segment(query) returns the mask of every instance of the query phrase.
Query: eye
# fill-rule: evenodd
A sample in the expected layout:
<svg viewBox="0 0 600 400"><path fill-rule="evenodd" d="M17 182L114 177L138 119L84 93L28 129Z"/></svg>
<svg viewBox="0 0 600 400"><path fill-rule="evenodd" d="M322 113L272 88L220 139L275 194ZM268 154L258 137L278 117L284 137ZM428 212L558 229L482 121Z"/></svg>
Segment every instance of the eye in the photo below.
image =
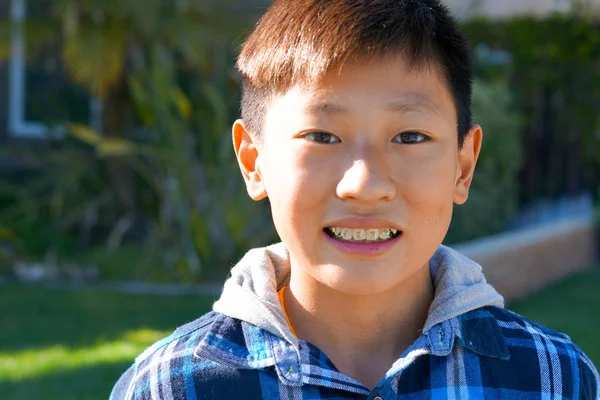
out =
<svg viewBox="0 0 600 400"><path fill-rule="evenodd" d="M428 136L422 133L418 132L405 132L396 136L393 140L395 143L406 144L416 144L430 140Z"/></svg>
<svg viewBox="0 0 600 400"><path fill-rule="evenodd" d="M339 138L332 134L324 132L320 132L316 131L317 132L310 132L302 136L303 139L314 142L322 144L330 144L337 143L341 142Z"/></svg>

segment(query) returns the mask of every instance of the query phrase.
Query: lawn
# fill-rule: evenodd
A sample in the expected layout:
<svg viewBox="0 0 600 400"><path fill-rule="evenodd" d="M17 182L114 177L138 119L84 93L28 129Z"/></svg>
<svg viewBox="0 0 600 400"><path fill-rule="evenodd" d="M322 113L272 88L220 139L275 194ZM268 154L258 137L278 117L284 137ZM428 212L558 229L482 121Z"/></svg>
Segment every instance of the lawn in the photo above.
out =
<svg viewBox="0 0 600 400"><path fill-rule="evenodd" d="M19 400L42 399L87 399L106 399L113 384L136 356L151 343L168 334L176 327L197 317L210 308L213 298L197 296L174 297L125 295L95 291L70 291L37 286L26 287L11 285L0 287L0 391L3 399ZM600 269L595 269L578 275L520 302L512 304L508 307L549 327L568 333L600 366L600 343L597 331L600 325Z"/></svg>
<svg viewBox="0 0 600 400"><path fill-rule="evenodd" d="M0 398L8 400L55 399L67 400L82 399L88 400L107 399L111 388L122 372L126 370L134 358L149 345L172 332L174 328L201 315L210 308L214 299L209 297L191 296L174 297L162 296L140 296L91 291L73 291L27 286L0 286Z"/></svg>

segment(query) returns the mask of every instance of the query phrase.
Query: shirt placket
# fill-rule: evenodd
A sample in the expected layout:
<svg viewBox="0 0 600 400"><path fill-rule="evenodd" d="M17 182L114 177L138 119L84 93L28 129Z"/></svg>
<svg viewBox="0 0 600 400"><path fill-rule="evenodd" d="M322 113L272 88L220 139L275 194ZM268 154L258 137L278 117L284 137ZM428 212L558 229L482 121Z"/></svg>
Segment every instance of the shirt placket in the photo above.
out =
<svg viewBox="0 0 600 400"><path fill-rule="evenodd" d="M373 390L369 395L368 400L390 400L399 398L398 385L403 373L412 365L417 358L428 355L448 356L452 352L454 341L456 334L456 322L453 320L447 320L435 326L425 334L419 337L411 347L404 352L402 356L398 359L386 374L386 376Z"/></svg>

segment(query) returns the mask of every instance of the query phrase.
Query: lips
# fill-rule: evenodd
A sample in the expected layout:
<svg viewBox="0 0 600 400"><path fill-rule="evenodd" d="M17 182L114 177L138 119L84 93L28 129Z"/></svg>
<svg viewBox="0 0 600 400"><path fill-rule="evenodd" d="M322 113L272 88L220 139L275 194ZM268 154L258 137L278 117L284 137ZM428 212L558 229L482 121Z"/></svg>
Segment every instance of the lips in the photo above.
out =
<svg viewBox="0 0 600 400"><path fill-rule="evenodd" d="M371 242L384 241L393 239L401 234L401 231L395 228L353 228L355 229L344 227L327 227L323 229L330 237L345 241L356 242Z"/></svg>

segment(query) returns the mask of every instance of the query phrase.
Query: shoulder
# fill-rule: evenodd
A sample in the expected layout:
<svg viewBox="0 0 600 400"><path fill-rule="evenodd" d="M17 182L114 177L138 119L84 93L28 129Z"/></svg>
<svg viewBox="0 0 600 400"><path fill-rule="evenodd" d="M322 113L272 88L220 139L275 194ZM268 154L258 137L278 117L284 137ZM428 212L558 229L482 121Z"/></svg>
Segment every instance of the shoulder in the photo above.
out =
<svg viewBox="0 0 600 400"><path fill-rule="evenodd" d="M199 393L198 389L201 385L203 392L223 392L227 388L217 388L212 386L229 384L240 379L240 371L205 358L197 353L198 346L206 337L214 323L226 317L216 312L209 312L201 317L178 328L169 336L153 344L135 359L134 363L121 377L114 387L111 394L110 400L153 398L182 398L197 397Z"/></svg>
<svg viewBox="0 0 600 400"><path fill-rule="evenodd" d="M218 318L219 314L215 312L210 312L197 319L179 327L169 336L160 340L149 347L135 359L135 364L140 366L146 364L159 357L164 357L167 348L173 348L167 352L170 358L182 354L174 349L181 350L191 343L190 342L202 340L204 336L209 330L213 322Z"/></svg>
<svg viewBox="0 0 600 400"><path fill-rule="evenodd" d="M535 336L540 336L560 341L571 343L569 336L567 335L548 328L534 321L507 309L496 307L485 307L495 318L502 330L504 334L508 334L511 336L520 333L527 333L526 337Z"/></svg>
<svg viewBox="0 0 600 400"><path fill-rule="evenodd" d="M596 368L591 360L577 345L573 343L568 335L552 330L514 312L496 307L487 307L488 311L494 316L500 328L511 356L510 365L521 370L526 369L534 376L539 377L543 392L545 392L543 386L546 381L550 387L548 393L561 393L566 398L600 399L600 377ZM564 393L572 389L574 393Z"/></svg>

